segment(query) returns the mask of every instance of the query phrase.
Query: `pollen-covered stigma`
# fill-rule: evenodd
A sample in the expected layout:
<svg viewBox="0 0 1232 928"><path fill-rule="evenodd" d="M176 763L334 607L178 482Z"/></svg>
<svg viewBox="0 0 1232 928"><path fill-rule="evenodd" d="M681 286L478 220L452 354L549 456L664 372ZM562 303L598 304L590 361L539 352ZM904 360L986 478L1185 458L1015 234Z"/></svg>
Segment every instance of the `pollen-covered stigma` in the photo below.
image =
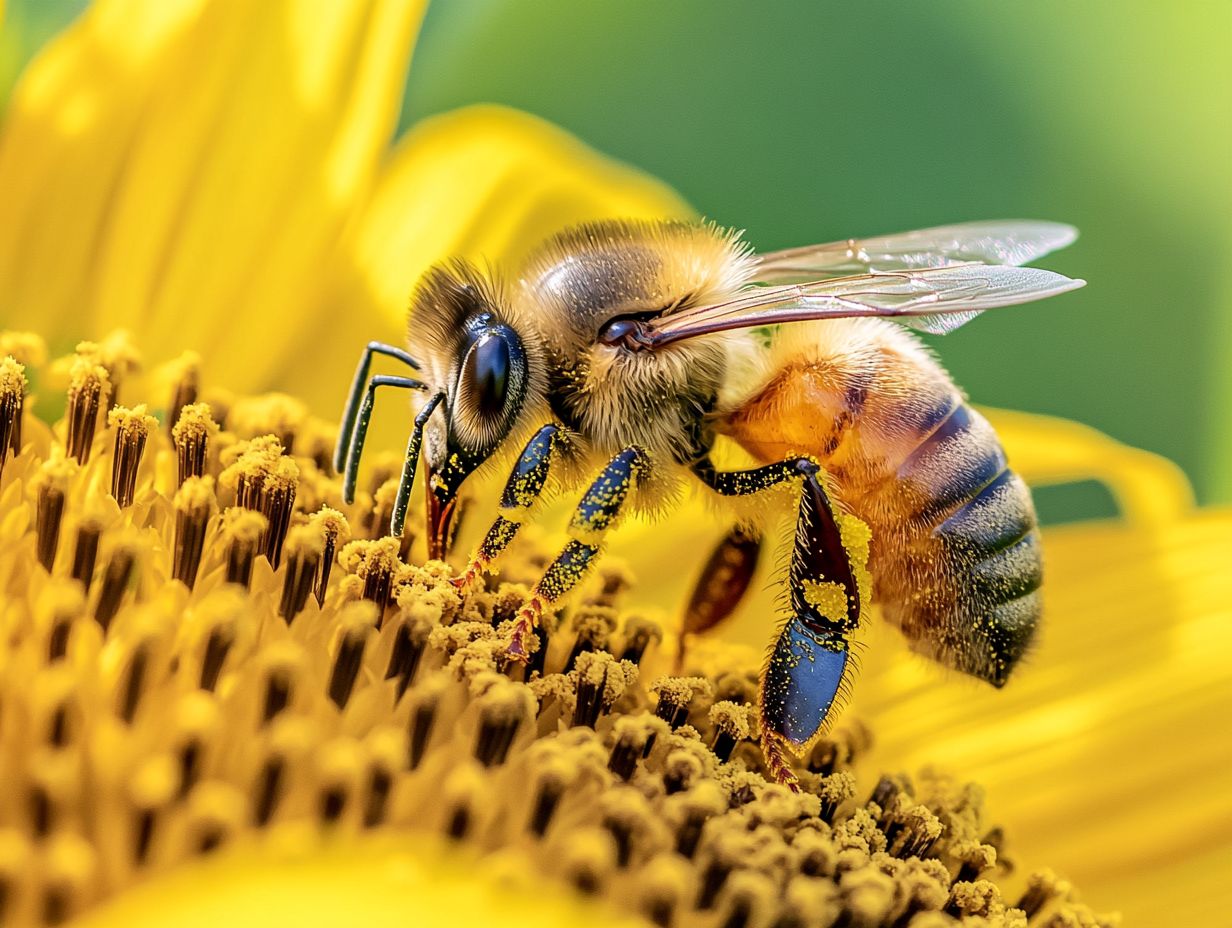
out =
<svg viewBox="0 0 1232 928"><path fill-rule="evenodd" d="M767 781L757 742L757 666L737 649L698 648L682 674L672 674L671 632L638 615L638 588L616 564L599 569L565 610L543 615L528 666L506 660L503 628L525 602L544 555L532 542L513 552L487 586L460 594L445 563L419 561L422 517L412 518L402 539L387 537L399 461L382 460L350 507L329 464L333 430L289 397L236 398L202 387L191 355L141 378L136 354L122 338L80 345L75 356L48 366L38 338L6 334L0 337L0 700L0 896L5 924L57 924L157 875L246 838L257 843L282 827L305 827L322 842L375 831L412 842L439 834L488 855L515 848L534 874L661 926L1098 926L1112 923L1077 901L1071 885L1049 871L1015 872L1005 857L1006 838L983 809L981 788L941 774L867 776L857 765L872 735L851 721L820 740L800 766L800 794ZM67 391L66 415L51 428L34 417L30 384L47 401L58 375ZM827 604L836 591L817 589L807 595Z"/></svg>

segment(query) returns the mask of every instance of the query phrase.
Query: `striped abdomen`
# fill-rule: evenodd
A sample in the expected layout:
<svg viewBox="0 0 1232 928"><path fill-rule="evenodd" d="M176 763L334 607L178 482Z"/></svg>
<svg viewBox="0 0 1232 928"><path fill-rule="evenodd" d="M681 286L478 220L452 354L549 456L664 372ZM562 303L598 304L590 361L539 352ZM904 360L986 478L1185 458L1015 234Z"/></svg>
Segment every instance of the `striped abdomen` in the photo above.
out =
<svg viewBox="0 0 1232 928"><path fill-rule="evenodd" d="M831 477L835 497L870 525L873 535L870 563L875 583L874 595L887 619L900 627L915 649L949 666L1001 686L1029 644L1040 616L1041 555L1034 510L1027 487L1007 466L1003 450L988 422L968 405L941 366L906 332L893 324L867 319L799 326L772 349L772 375L725 417L724 429L759 459L767 462L802 453L818 457Z"/></svg>

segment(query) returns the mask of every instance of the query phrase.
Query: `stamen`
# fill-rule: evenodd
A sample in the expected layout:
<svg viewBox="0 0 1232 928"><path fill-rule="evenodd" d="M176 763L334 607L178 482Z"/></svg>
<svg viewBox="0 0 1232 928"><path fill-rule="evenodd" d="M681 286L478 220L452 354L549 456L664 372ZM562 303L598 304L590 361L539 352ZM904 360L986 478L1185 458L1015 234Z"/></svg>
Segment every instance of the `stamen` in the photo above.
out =
<svg viewBox="0 0 1232 928"><path fill-rule="evenodd" d="M38 561L47 571L51 571L58 548L61 524L69 482L77 473L77 465L54 451L52 457L42 464L35 479L37 488L36 517L37 542L36 547Z"/></svg>
<svg viewBox="0 0 1232 928"><path fill-rule="evenodd" d="M651 692L659 696L655 711L656 716L667 722L670 728L674 731L681 727L688 719L691 701L699 695L710 695L712 685L702 677L664 677L656 681L651 687Z"/></svg>
<svg viewBox="0 0 1232 928"><path fill-rule="evenodd" d="M81 583L84 592L88 593L92 584L102 526L101 522L96 519L87 517L79 524L71 571L71 577Z"/></svg>
<svg viewBox="0 0 1232 928"><path fill-rule="evenodd" d="M662 640L663 634L662 628L658 623L642 618L629 618L624 622L625 646L619 658L634 664L640 664L648 648L653 644L657 644Z"/></svg>
<svg viewBox="0 0 1232 928"><path fill-rule="evenodd" d="M20 435L27 383L24 367L11 356L0 358L0 480L3 476L4 466L11 448L15 454L20 453Z"/></svg>
<svg viewBox="0 0 1232 928"><path fill-rule="evenodd" d="M578 656L583 653L607 650L609 640L616 627L616 614L614 609L598 606L587 606L580 609L573 618L572 625L576 635L575 642L564 665L564 673L574 669ZM541 650L546 650L546 645L541 642Z"/></svg>
<svg viewBox="0 0 1232 928"><path fill-rule="evenodd" d="M363 659L365 647L374 630L374 618L370 607L362 603L352 603L345 607L339 618L339 628L332 670L328 686L328 695L340 710L345 708L349 699Z"/></svg>
<svg viewBox="0 0 1232 928"><path fill-rule="evenodd" d="M320 562L320 570L315 582L315 595L319 606L323 606L333 563L337 552L340 546L346 544L350 534L349 525L344 515L336 510L323 506L319 511L310 518L310 524L315 524L323 536L324 540Z"/></svg>
<svg viewBox="0 0 1232 928"><path fill-rule="evenodd" d="M127 540L118 544L112 553L104 572L99 596L95 606L94 617L105 633L120 607L123 595L133 574L136 561L136 552L132 543Z"/></svg>
<svg viewBox="0 0 1232 928"><path fill-rule="evenodd" d="M174 498L176 521L172 577L182 582L190 591L194 588L203 552L208 522L215 505L212 478L208 477L189 477L182 483Z"/></svg>
<svg viewBox="0 0 1232 928"><path fill-rule="evenodd" d="M362 597L376 604L381 615L389 603L392 589L408 576L408 568L399 559L399 540L391 537L385 537L372 541L353 541L343 548L339 560L343 567L363 580Z"/></svg>
<svg viewBox="0 0 1232 928"><path fill-rule="evenodd" d="M212 419L210 406L204 403L183 405L179 410L171 430L173 442L177 455L177 472L180 485L190 477L200 477L205 475L210 439L219 432L219 425Z"/></svg>
<svg viewBox="0 0 1232 928"><path fill-rule="evenodd" d="M619 662L605 651L579 653L575 668L569 675L576 683L576 702L571 725L594 728L599 716L609 711L628 686L636 682L638 674L637 666L627 662Z"/></svg>
<svg viewBox="0 0 1232 928"><path fill-rule="evenodd" d="M222 486L234 489L237 506L262 514L268 521L268 527L262 540L261 551L276 570L279 564L283 542L288 529L295 498L299 469L292 459L283 455L282 448L275 436L263 437L239 443L226 454L235 459L223 472L220 479Z"/></svg>
<svg viewBox="0 0 1232 928"><path fill-rule="evenodd" d="M179 445L176 433L182 418L182 410L198 402L201 359L197 352L185 351L177 358L163 366L158 372L161 378L172 385L171 398L167 408L166 427L175 444ZM186 474L181 473L180 482L187 476L201 476L201 472ZM208 407L204 410L208 417Z"/></svg>
<svg viewBox="0 0 1232 928"><path fill-rule="evenodd" d="M101 365L79 355L72 363L68 393L66 417L66 454L81 464L87 463L90 455L102 400L110 391L110 379L107 370Z"/></svg>
<svg viewBox="0 0 1232 928"><path fill-rule="evenodd" d="M384 679L397 678L395 701L399 701L413 681L428 642L429 626L425 623L406 619L397 626Z"/></svg>
<svg viewBox="0 0 1232 928"><path fill-rule="evenodd" d="M279 614L289 625L304 607L317 575L325 544L325 540L318 525L310 525L293 528L288 535L285 548L288 560L279 607Z"/></svg>
<svg viewBox="0 0 1232 928"><path fill-rule="evenodd" d="M226 581L248 588L251 581L252 565L268 527L268 521L262 514L242 509L235 508L224 511L219 534L226 549Z"/></svg>
<svg viewBox="0 0 1232 928"><path fill-rule="evenodd" d="M520 726L531 717L533 707L531 694L526 689L499 678L494 678L490 687L476 700L480 710L480 723L474 751L475 759L484 767L493 767L504 763L510 747Z"/></svg>
<svg viewBox="0 0 1232 928"><path fill-rule="evenodd" d="M720 701L713 704L709 711L709 719L715 729L715 733L711 748L716 757L724 763L730 760L732 752L737 743L747 740L750 736L752 718L755 713L755 709L728 701Z"/></svg>
<svg viewBox="0 0 1232 928"><path fill-rule="evenodd" d="M157 424L157 419L146 414L146 405L140 404L131 409L117 406L108 413L108 424L116 431L113 458L111 489L112 495L123 510L132 504L138 472L148 437Z"/></svg>

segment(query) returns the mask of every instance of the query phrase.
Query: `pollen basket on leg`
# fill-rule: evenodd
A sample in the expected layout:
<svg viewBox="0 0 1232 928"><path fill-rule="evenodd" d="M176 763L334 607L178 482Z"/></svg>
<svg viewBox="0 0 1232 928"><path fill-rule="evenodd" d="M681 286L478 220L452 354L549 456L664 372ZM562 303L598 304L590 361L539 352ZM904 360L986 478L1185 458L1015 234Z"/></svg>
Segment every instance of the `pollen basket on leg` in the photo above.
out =
<svg viewBox="0 0 1232 928"><path fill-rule="evenodd" d="M1039 917L1100 924L1042 874L1020 901L991 883L1002 873L980 803L949 779L892 777L858 788L852 766L866 740L857 728L837 728L818 741L798 766L799 794L770 782L785 753L768 763L759 748L756 661L738 650L699 646L679 677L669 671L676 649L646 613L638 585L615 568L587 575L572 605L542 615L542 646L529 667L507 661L504 636L558 546L532 541L509 550L488 587L459 590L448 565L410 558L400 539L357 532L381 504L370 491L345 504L311 417L270 434L238 435L203 383L195 404L180 395L177 429L151 428L135 406L108 418L100 395L88 448L81 409L73 439L22 410L22 440L0 472L0 603L6 623L0 672L0 770L0 887L6 924L62 922L177 866L289 825L310 845L378 831L406 841L431 832L525 867L660 924L907 924L923 912L942 925L969 913L992 925L1019 924L1017 904ZM785 645L785 660L832 676L837 657L807 628ZM157 401L131 373L124 381L124 402ZM859 564L859 526L839 519L844 546ZM24 397L25 381L9 375L0 400ZM818 578L814 607L828 611L830 578ZM559 582L575 583L582 555ZM139 455L126 426L145 436Z"/></svg>

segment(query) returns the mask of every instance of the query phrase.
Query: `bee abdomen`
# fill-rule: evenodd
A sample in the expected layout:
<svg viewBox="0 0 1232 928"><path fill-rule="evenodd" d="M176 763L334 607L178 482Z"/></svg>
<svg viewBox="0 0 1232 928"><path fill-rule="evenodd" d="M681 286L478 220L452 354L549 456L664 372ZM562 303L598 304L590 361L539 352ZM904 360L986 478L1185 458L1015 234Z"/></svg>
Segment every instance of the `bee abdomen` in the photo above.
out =
<svg viewBox="0 0 1232 928"><path fill-rule="evenodd" d="M1008 468L1004 451L987 421L964 403L960 404L911 454L898 469L900 491L913 501L915 536L910 546L935 577L934 595L916 607L945 614L924 619L960 631L959 635L946 643L945 663L1001 686L1030 645L1041 613L1042 559L1033 505L1024 481Z"/></svg>

